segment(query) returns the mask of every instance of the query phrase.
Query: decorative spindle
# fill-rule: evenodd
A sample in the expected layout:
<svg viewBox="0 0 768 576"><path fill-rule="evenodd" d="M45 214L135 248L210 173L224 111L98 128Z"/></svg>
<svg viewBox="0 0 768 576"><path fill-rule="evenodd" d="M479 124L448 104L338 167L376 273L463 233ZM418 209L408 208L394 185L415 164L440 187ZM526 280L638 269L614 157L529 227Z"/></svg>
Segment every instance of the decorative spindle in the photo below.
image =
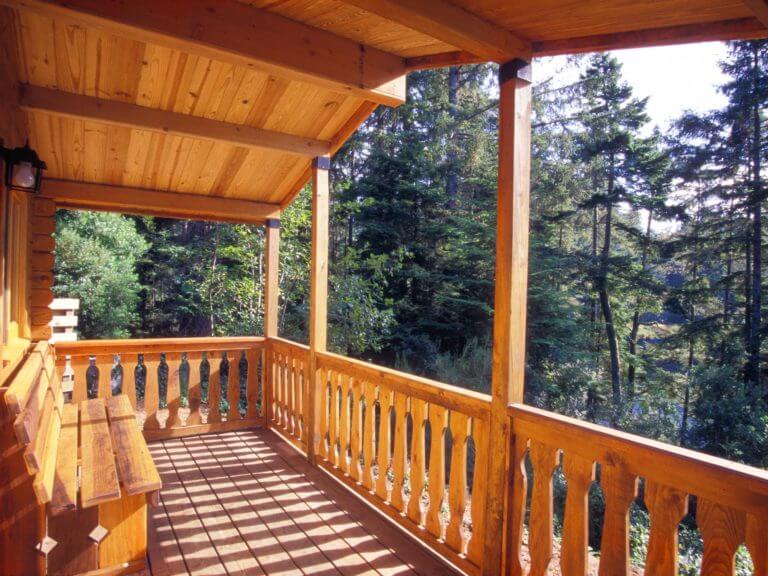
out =
<svg viewBox="0 0 768 576"><path fill-rule="evenodd" d="M229 370L230 366L227 353L226 351L222 352L222 357L219 368L219 376L220 394L219 411L222 422L226 422L229 410L228 386L229 378Z"/></svg>
<svg viewBox="0 0 768 576"><path fill-rule="evenodd" d="M86 380L87 394L89 399L98 398L99 380L99 370L96 364L96 356L89 356L89 366L86 371Z"/></svg>
<svg viewBox="0 0 768 576"><path fill-rule="evenodd" d="M121 364L121 359L119 354L115 354L113 358L113 366L110 372L110 381L112 396L122 394L124 372L123 367Z"/></svg>
<svg viewBox="0 0 768 576"><path fill-rule="evenodd" d="M247 389L247 384L249 367L245 349L243 350L238 364L239 384L239 390L240 398L238 404L238 411L241 419L245 419L248 410Z"/></svg>
<svg viewBox="0 0 768 576"><path fill-rule="evenodd" d="M140 430L143 430L146 419L145 396L147 372L147 368L144 362L144 354L138 354L138 362L134 371L134 379L136 394L136 409L135 414L138 426Z"/></svg>
<svg viewBox="0 0 768 576"><path fill-rule="evenodd" d="M202 358L200 364L201 399L201 403L199 409L201 424L208 424L209 408L209 391L210 369L210 361L209 363L207 352L202 352Z"/></svg>
<svg viewBox="0 0 768 576"><path fill-rule="evenodd" d="M165 429L169 416L169 412L167 398L168 389L169 367L167 362L165 353L160 353L160 361L157 370L159 396L158 409L156 416L160 429Z"/></svg>
<svg viewBox="0 0 768 576"><path fill-rule="evenodd" d="M179 367L179 376L180 396L178 414L179 420L182 427L186 426L190 414L189 401L189 389L190 367L188 359L188 353L184 352L181 356L181 361Z"/></svg>

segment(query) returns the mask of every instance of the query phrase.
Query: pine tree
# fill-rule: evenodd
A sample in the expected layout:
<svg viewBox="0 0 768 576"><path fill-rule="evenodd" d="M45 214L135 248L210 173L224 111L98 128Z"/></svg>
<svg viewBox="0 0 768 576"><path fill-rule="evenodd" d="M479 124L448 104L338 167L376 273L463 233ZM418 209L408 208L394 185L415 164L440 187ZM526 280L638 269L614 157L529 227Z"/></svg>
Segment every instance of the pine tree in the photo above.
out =
<svg viewBox="0 0 768 576"><path fill-rule="evenodd" d="M629 175L633 152L632 141L639 128L648 120L645 112L646 102L633 97L631 88L621 78L621 66L615 58L606 54L597 54L590 59L588 68L581 77L581 94L584 104L581 120L582 132L579 136L579 157L586 165L586 170L593 183L592 196L581 206L593 212L593 247L594 253L593 282L603 320L610 361L610 376L613 410L612 421L616 424L622 403L622 376L620 346L611 294L612 258L617 204L627 200L630 193L625 186ZM598 246L598 217L602 217L602 241Z"/></svg>

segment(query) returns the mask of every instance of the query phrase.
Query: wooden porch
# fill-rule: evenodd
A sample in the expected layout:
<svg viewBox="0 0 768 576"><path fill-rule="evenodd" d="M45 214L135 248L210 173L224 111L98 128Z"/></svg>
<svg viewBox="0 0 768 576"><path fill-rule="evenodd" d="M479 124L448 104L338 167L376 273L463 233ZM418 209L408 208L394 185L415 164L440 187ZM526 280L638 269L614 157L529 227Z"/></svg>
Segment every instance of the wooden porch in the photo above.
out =
<svg viewBox="0 0 768 576"><path fill-rule="evenodd" d="M600 576L630 575L630 507L643 505L651 519L647 555L633 561L655 576L678 574L678 528L685 518L703 534L703 575L733 574L735 551L745 544L757 575L768 576L768 472L523 406L525 359L531 114L531 60L536 56L708 40L768 37L768 7L763 0L602 0L591 2L463 0L299 0L295 2L118 0L0 0L0 134L5 169L26 140L48 166L40 187L7 176L1 185L2 327L0 386L0 575L19 576L50 574L105 576L150 569L153 574L396 574L547 575L557 558L563 574L586 576L597 561ZM330 353L326 348L331 157L379 105L396 106L406 101L406 73L423 68L490 61L499 63L499 143L492 394L481 394ZM54 280L55 214L62 208L265 225L264 336L48 343ZM308 345L287 341L278 336L280 214L308 182L313 187ZM605 500L600 560L588 551L589 491L598 485ZM159 468L164 488L135 481ZM75 375L66 403L60 383L66 369ZM555 502L555 480L566 485L564 502Z"/></svg>
<svg viewBox="0 0 768 576"><path fill-rule="evenodd" d="M164 482L159 505L150 511L149 570L154 576L173 576L185 574L317 574L446 575L458 573L378 514L325 473L310 466L302 455L274 432L258 429L251 429L152 442L150 449Z"/></svg>

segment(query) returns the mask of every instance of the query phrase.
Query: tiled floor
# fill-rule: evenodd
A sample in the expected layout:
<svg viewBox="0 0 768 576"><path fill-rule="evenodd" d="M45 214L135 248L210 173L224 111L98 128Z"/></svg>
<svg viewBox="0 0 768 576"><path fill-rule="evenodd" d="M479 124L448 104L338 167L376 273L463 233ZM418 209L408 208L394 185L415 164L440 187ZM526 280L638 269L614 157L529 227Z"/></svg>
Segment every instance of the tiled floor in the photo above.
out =
<svg viewBox="0 0 768 576"><path fill-rule="evenodd" d="M242 430L152 443L149 447L163 479L160 505L150 510L149 554L152 574L156 576L189 574L222 575L292 574L319 575L397 574L450 575L453 571L411 538L321 471L309 465L304 457L277 435L267 430Z"/></svg>

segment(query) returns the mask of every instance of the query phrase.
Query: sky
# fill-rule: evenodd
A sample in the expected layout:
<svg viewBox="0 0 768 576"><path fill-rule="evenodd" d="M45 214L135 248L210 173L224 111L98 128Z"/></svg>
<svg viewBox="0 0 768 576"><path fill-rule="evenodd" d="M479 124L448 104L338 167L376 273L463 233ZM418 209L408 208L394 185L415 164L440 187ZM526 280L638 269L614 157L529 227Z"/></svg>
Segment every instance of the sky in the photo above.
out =
<svg viewBox="0 0 768 576"><path fill-rule="evenodd" d="M663 131L685 111L705 112L723 106L727 100L717 89L727 78L721 73L718 63L728 55L726 43L710 42L676 46L621 50L612 52L622 64L622 75L632 88L635 96L649 98L647 108L651 121L644 132L649 135L656 125ZM579 75L575 69L569 67L567 73L561 72L566 63L566 56L535 60L533 68L534 83L559 75L556 84L567 84L575 81ZM656 233L671 233L679 227L678 223L655 221L652 227Z"/></svg>
<svg viewBox="0 0 768 576"><path fill-rule="evenodd" d="M623 66L623 76L632 87L636 96L649 97L648 111L652 124L664 128L687 109L702 112L722 106L726 100L716 87L725 80L717 63L726 56L727 46L723 43L709 42L674 46L613 51ZM552 76L565 64L565 56L535 60L533 73L535 82ZM577 78L564 79L565 83L571 82Z"/></svg>

